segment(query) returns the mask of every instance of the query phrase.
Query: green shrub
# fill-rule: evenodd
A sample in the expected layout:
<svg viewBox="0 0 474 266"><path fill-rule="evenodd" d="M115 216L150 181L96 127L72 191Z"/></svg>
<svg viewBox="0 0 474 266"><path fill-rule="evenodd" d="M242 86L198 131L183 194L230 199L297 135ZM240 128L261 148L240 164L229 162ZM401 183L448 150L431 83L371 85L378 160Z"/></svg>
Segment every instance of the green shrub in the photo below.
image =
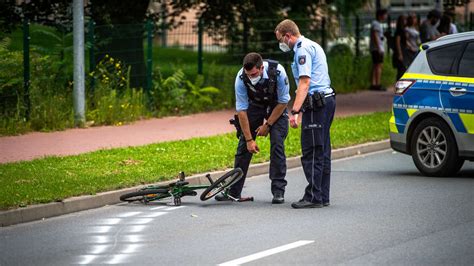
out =
<svg viewBox="0 0 474 266"><path fill-rule="evenodd" d="M146 116L151 116L146 107L144 94L141 89L133 89L129 87L130 66L126 69L123 68L123 63L106 55L98 64L95 70L88 75L94 79L94 87L89 88L88 106L86 116L89 125L121 125L124 123L134 121Z"/></svg>

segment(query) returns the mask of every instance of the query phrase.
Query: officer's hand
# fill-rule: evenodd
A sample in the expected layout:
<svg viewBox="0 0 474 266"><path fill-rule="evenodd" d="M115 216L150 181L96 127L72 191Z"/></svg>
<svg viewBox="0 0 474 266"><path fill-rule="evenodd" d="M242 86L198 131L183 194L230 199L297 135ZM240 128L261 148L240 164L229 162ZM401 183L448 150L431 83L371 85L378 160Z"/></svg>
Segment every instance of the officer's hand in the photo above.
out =
<svg viewBox="0 0 474 266"><path fill-rule="evenodd" d="M268 134L270 129L269 128L266 124L261 125L263 126L258 127L256 131L255 131L257 134L257 136L262 136L266 137Z"/></svg>
<svg viewBox="0 0 474 266"><path fill-rule="evenodd" d="M260 151L259 148L254 140L250 140L252 141L247 142L247 148L250 153L258 153Z"/></svg>
<svg viewBox="0 0 474 266"><path fill-rule="evenodd" d="M299 124L298 118L298 114L293 115L295 116L290 115L290 126L293 128L298 128L298 122Z"/></svg>

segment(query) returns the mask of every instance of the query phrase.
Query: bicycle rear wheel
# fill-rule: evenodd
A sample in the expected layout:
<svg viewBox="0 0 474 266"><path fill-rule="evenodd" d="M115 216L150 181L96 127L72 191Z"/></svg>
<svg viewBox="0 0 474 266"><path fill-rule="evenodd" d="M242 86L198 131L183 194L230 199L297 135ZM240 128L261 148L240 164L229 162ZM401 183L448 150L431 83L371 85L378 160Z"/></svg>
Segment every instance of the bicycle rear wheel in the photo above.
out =
<svg viewBox="0 0 474 266"><path fill-rule="evenodd" d="M201 200L204 201L209 199L213 197L225 189L231 186L240 180L243 176L243 172L240 168L236 168L226 173L207 188L204 190L200 197Z"/></svg>
<svg viewBox="0 0 474 266"><path fill-rule="evenodd" d="M121 201L130 202L139 201L143 202L147 202L151 201L165 198L170 196L168 189L162 188L164 189L145 189L138 191L125 194L119 197Z"/></svg>

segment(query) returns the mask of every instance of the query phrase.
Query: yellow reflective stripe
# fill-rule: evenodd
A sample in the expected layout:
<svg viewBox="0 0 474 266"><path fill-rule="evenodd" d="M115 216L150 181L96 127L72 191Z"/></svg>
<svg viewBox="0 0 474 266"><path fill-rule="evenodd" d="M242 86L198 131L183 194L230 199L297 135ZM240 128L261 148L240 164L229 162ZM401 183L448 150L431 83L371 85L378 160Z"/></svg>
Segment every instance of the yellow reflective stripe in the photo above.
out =
<svg viewBox="0 0 474 266"><path fill-rule="evenodd" d="M463 123L466 129L469 134L474 134L474 114L460 113L459 112L459 116Z"/></svg>
<svg viewBox="0 0 474 266"><path fill-rule="evenodd" d="M410 117L418 110L416 109L406 109L407 112L409 117Z"/></svg>
<svg viewBox="0 0 474 266"><path fill-rule="evenodd" d="M389 124L390 132L396 133L400 133L398 131L398 128L396 126L394 112L392 107L392 115L389 121Z"/></svg>
<svg viewBox="0 0 474 266"><path fill-rule="evenodd" d="M431 80L448 81L455 82L470 83L474 83L474 78L460 77L449 76L431 75L426 74L410 73L405 73L402 77L401 79L418 79Z"/></svg>

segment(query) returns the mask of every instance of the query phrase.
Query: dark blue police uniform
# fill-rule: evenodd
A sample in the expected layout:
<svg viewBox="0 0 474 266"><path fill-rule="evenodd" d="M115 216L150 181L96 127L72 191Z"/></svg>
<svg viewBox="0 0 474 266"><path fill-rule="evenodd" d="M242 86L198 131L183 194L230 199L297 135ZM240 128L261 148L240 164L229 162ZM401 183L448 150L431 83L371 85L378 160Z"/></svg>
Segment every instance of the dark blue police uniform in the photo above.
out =
<svg viewBox="0 0 474 266"><path fill-rule="evenodd" d="M303 198L306 202L328 204L330 200L331 151L330 133L330 129L334 116L336 103L335 102L335 93L331 87L331 83L329 77L326 56L320 45L300 35L293 49L294 51L294 61L292 64L292 69L297 85L300 77L305 76L310 77L310 84L308 94L310 100L314 94L318 93L324 98L325 102L324 106L317 107L313 104L312 110L307 108L303 113L301 127L302 166L308 183Z"/></svg>
<svg viewBox="0 0 474 266"><path fill-rule="evenodd" d="M284 68L279 64L277 64L276 89L273 94L263 93L259 92L268 92L270 83L268 71L269 67L269 63L264 60L264 70L261 80L253 86L250 81L246 76L242 69L238 72L235 82L236 106L236 111L246 111L248 117L252 138L256 139L256 129L263 124L264 120L268 118L273 110L277 103L287 104L290 100L288 79ZM274 122L269 131L271 148L270 155L270 167L269 176L271 180L271 190L273 194L279 193L283 194L287 183L285 179L287 167L286 166L286 157L284 147L284 142L288 133L288 115L286 110L275 123ZM229 194L236 198L240 197L252 156L248 150L245 138L242 133L239 139L236 155L235 156L234 167L240 167L243 171L244 177L230 188ZM274 97L274 99L260 99L262 97ZM268 100L273 103L268 105Z"/></svg>

